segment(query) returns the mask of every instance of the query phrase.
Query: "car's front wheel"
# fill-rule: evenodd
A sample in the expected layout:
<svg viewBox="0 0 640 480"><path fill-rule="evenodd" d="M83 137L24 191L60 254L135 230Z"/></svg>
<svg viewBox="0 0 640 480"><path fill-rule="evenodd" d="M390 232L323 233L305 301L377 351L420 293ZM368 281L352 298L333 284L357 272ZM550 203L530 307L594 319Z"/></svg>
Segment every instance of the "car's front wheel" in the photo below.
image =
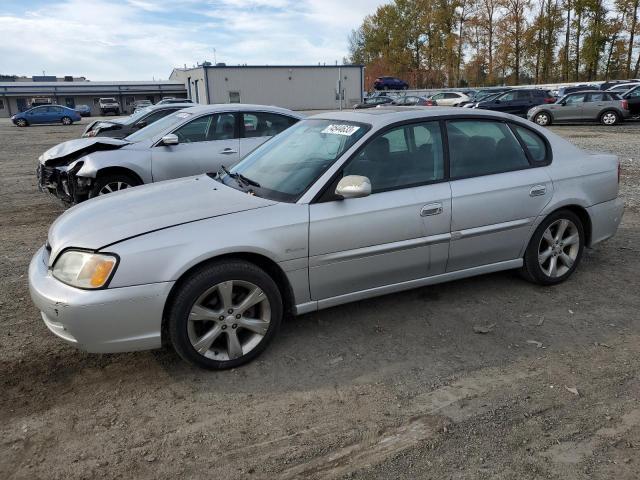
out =
<svg viewBox="0 0 640 480"><path fill-rule="evenodd" d="M600 118L600 122L605 125L610 126L617 124L620 120L619 115L614 111L607 111L602 113Z"/></svg>
<svg viewBox="0 0 640 480"><path fill-rule="evenodd" d="M96 197L137 186L141 183L137 179L130 175L123 173L111 173L103 175L99 175L89 193L89 198Z"/></svg>
<svg viewBox="0 0 640 480"><path fill-rule="evenodd" d="M525 253L522 273L525 278L536 283L544 285L551 285L559 283L567 279L577 267L583 252L585 237L584 228L579 216L568 210L559 210L546 218L538 227L532 237Z"/></svg>
<svg viewBox="0 0 640 480"><path fill-rule="evenodd" d="M283 304L279 290L273 279L263 270L251 263L240 260L228 260L209 264L193 273L180 286L168 310L168 330L171 343L181 357L192 364L210 369L223 369L236 367L252 360L262 352L277 333L283 314Z"/></svg>
<svg viewBox="0 0 640 480"><path fill-rule="evenodd" d="M19 118L21 119L16 120L16 125L19 127L26 127L29 125L27 121L25 119Z"/></svg>
<svg viewBox="0 0 640 480"><path fill-rule="evenodd" d="M71 118L66 116L64 117L62 117L61 122L62 124L67 126L72 124L73 122Z"/></svg>
<svg viewBox="0 0 640 480"><path fill-rule="evenodd" d="M536 114L534 118L534 122L539 125L542 126L546 126L550 125L552 121L551 118L550 114L546 112L541 112L537 114Z"/></svg>

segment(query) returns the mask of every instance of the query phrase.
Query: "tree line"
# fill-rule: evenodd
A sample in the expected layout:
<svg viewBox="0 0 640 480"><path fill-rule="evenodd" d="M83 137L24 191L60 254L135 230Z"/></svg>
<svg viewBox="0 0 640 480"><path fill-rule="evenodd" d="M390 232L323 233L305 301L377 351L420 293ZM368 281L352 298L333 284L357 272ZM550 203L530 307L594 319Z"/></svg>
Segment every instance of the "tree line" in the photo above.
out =
<svg viewBox="0 0 640 480"><path fill-rule="evenodd" d="M394 0L367 16L359 27L351 32L349 39L350 62L366 65L366 88L370 87L375 77L382 75L396 75L408 81L413 88L430 88L551 83L638 78L640 66L640 29L638 20L639 0Z"/></svg>

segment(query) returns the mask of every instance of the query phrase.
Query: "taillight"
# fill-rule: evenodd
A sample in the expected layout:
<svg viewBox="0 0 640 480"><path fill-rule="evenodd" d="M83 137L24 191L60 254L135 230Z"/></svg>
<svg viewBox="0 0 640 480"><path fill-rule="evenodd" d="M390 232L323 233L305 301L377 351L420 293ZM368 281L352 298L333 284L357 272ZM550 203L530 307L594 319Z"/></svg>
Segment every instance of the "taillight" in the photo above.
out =
<svg viewBox="0 0 640 480"><path fill-rule="evenodd" d="M548 97L544 99L544 103L547 104L555 103L555 101L556 101L554 97Z"/></svg>
<svg viewBox="0 0 640 480"><path fill-rule="evenodd" d="M624 99L620 101L622 102L621 103L622 109L627 110L629 110L629 107L628 100Z"/></svg>

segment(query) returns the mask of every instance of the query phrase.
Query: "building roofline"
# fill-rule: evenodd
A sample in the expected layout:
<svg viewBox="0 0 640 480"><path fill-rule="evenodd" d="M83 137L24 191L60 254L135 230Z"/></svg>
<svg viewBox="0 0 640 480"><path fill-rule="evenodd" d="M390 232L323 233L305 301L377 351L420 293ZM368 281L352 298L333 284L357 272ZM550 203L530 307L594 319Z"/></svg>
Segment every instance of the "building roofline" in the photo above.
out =
<svg viewBox="0 0 640 480"><path fill-rule="evenodd" d="M331 65L306 65L301 65L223 65L200 65L195 67L183 68L177 67L172 70L175 71L183 71L197 70L202 68L211 69L257 69L280 68L288 69L299 68L364 68L364 64L353 64Z"/></svg>

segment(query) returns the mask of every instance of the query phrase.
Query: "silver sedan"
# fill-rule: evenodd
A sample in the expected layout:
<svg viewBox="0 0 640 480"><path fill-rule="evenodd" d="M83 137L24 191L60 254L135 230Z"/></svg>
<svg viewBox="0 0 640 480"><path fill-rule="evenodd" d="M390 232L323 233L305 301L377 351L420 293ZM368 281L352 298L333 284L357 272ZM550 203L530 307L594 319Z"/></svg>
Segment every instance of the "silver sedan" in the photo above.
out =
<svg viewBox="0 0 640 480"><path fill-rule="evenodd" d="M234 104L198 106L183 109L162 118L122 139L102 137L84 138L64 142L48 150L39 158L38 185L41 190L53 194L70 203L77 203L89 198L144 184L219 170L221 166L230 167L267 140L288 128L302 118L300 114L283 108L255 105Z"/></svg>
<svg viewBox="0 0 640 480"><path fill-rule="evenodd" d="M619 164L616 155L588 153L539 126L510 115L473 109L394 107L355 112L332 112L306 118L254 151L227 173L191 177L132 189L96 198L64 213L50 228L47 242L35 255L28 270L31 295L49 329L64 340L90 352L117 352L157 348L168 342L187 361L212 369L235 367L256 357L274 337L285 314L300 314L371 297L490 272L518 269L526 279L542 285L555 285L569 278L578 266L585 246L593 246L615 234L624 209L619 196Z"/></svg>

